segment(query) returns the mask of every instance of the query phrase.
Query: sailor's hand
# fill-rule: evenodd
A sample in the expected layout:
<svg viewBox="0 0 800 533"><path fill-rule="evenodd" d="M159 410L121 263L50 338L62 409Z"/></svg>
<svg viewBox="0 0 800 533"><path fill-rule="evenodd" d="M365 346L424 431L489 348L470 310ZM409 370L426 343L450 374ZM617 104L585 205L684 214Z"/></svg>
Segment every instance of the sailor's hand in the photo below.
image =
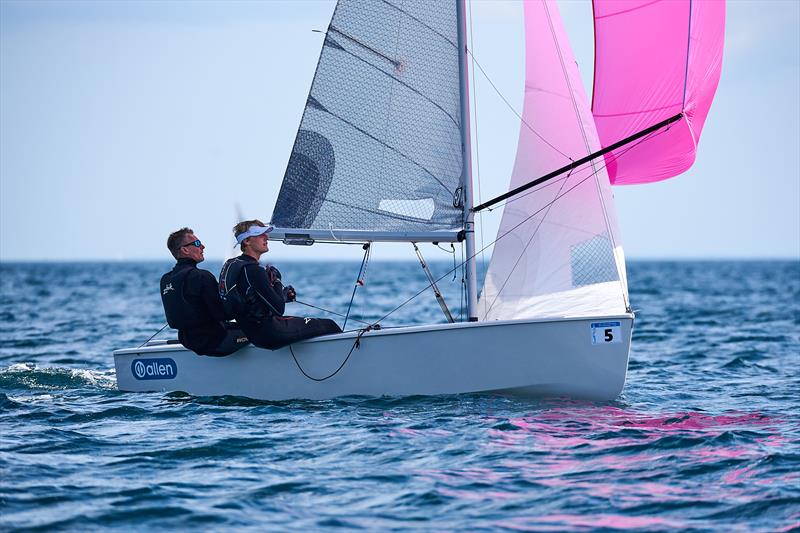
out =
<svg viewBox="0 0 800 533"><path fill-rule="evenodd" d="M294 288L290 285L285 288L285 301L288 302L294 302L296 299L296 292Z"/></svg>
<svg viewBox="0 0 800 533"><path fill-rule="evenodd" d="M274 284L277 281L281 281L281 274L279 270L275 267L270 264L267 268L267 273L270 284Z"/></svg>

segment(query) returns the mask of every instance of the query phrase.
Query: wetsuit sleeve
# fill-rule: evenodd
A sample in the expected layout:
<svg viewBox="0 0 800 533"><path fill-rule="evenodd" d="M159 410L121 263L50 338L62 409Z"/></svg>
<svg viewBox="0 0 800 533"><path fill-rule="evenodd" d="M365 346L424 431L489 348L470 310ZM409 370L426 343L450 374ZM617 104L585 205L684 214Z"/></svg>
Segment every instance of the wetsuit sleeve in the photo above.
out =
<svg viewBox="0 0 800 533"><path fill-rule="evenodd" d="M255 264L249 264L244 267L249 277L250 282L254 290L263 298L268 302L272 312L277 312L278 315L283 315L285 308L285 301L282 292L282 286L277 287L281 290L277 290L269 283L266 270Z"/></svg>
<svg viewBox="0 0 800 533"><path fill-rule="evenodd" d="M219 293L217 282L212 273L202 270L198 270L193 279L196 290L210 314L215 320L223 322L227 320Z"/></svg>

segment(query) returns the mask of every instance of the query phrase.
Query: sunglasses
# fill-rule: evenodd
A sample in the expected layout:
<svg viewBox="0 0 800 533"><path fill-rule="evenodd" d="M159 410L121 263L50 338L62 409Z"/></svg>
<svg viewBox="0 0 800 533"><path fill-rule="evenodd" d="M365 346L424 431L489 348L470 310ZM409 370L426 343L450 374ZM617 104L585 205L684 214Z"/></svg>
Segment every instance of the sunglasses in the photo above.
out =
<svg viewBox="0 0 800 533"><path fill-rule="evenodd" d="M200 240L199 239L197 240L186 243L180 247L193 246L199 248L202 244Z"/></svg>

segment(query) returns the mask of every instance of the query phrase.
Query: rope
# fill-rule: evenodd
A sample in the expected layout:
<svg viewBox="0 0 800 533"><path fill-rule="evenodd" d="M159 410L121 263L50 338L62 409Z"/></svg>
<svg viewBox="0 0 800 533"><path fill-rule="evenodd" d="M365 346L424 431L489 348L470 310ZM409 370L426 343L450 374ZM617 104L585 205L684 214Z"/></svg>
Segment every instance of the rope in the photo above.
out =
<svg viewBox="0 0 800 533"><path fill-rule="evenodd" d="M316 382L321 382L331 378L340 372L349 359L356 348L360 348L360 340L363 334L373 329L382 329L376 324L374 325L370 325L365 328L360 329L358 334L350 350L345 358L336 370L327 376L321 378L317 378L310 375L302 368L293 350L292 345L288 346L290 352L297 367L304 376L309 379Z"/></svg>
<svg viewBox="0 0 800 533"><path fill-rule="evenodd" d="M165 329L168 327L168 324L164 324L161 328L148 339L145 342L138 346L138 348L140 348L144 346Z"/></svg>

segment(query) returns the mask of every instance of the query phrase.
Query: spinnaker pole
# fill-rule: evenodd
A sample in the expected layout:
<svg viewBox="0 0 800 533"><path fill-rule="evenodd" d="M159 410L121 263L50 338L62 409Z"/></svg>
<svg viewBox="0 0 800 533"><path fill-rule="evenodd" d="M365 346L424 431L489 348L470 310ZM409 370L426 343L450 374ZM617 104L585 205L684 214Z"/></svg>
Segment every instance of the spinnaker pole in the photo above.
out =
<svg viewBox="0 0 800 533"><path fill-rule="evenodd" d="M469 97L468 82L466 34L466 0L455 0L457 9L458 45L460 81L460 104L461 118L463 194L464 226L464 233L466 253L465 277L467 294L467 315L469 321L477 321L477 278L475 256L475 245L472 174L471 162L472 158L470 135Z"/></svg>
<svg viewBox="0 0 800 533"><path fill-rule="evenodd" d="M684 117L684 111L623 139L598 151L592 153L563 167L541 177L531 181L477 206L472 210L476 212L480 211L547 181L563 174L569 172L582 165L619 148L668 126Z"/></svg>

